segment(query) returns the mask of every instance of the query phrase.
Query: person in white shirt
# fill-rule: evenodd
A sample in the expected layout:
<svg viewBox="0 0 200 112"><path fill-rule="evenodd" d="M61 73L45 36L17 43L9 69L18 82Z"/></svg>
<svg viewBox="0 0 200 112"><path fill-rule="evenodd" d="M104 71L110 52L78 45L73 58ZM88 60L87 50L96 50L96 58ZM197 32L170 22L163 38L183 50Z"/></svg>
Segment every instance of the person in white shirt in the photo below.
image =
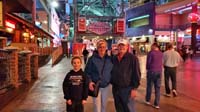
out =
<svg viewBox="0 0 200 112"><path fill-rule="evenodd" d="M163 56L164 72L165 84L166 96L170 97L171 96L170 93L171 93L169 85L169 79L171 79L172 85L172 92L174 97L177 96L176 85L176 69L180 62L184 61L183 60L179 53L173 49L173 45L171 44L169 44L167 48L168 48L168 50L164 52Z"/></svg>

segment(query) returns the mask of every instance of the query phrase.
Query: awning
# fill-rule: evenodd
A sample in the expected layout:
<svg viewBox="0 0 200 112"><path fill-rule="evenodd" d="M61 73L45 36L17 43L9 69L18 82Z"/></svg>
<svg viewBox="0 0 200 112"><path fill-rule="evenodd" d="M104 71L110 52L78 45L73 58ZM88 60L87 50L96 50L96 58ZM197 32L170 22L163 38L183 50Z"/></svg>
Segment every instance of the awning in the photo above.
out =
<svg viewBox="0 0 200 112"><path fill-rule="evenodd" d="M7 12L6 16L15 20L18 22L22 23L23 24L24 24L30 28L34 28L32 29L36 30L46 36L52 39L54 39L54 38L51 34L40 28L35 25L35 24L28 21L14 14L8 14Z"/></svg>

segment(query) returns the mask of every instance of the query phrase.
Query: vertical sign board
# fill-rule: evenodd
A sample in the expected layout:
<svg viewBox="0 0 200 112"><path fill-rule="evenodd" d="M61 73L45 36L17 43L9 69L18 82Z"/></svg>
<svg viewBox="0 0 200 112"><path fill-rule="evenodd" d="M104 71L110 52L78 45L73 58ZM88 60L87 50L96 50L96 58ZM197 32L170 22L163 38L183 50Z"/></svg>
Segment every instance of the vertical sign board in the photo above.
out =
<svg viewBox="0 0 200 112"><path fill-rule="evenodd" d="M0 27L3 27L3 6L2 3L3 5L2 0L0 0Z"/></svg>
<svg viewBox="0 0 200 112"><path fill-rule="evenodd" d="M75 56L82 56L82 52L84 48L85 46L86 48L86 44L80 43L73 43L72 50L72 55Z"/></svg>
<svg viewBox="0 0 200 112"><path fill-rule="evenodd" d="M120 33L124 33L125 31L125 20L123 19L117 19L117 24L116 22L117 26L116 25L117 29L116 28L117 31L115 32Z"/></svg>
<svg viewBox="0 0 200 112"><path fill-rule="evenodd" d="M79 17L78 20L78 31L81 32L85 32L86 30L86 18L84 17Z"/></svg>

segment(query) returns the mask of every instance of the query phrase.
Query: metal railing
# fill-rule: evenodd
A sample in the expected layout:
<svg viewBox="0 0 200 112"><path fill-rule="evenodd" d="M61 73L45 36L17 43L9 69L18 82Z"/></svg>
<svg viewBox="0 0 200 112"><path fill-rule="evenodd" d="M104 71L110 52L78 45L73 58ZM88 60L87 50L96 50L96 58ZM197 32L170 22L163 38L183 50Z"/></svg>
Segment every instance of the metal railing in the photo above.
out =
<svg viewBox="0 0 200 112"><path fill-rule="evenodd" d="M56 62L56 60L57 62L60 57L61 55L62 57L63 51L61 46L60 46L58 47L53 51L52 56L52 67Z"/></svg>
<svg viewBox="0 0 200 112"><path fill-rule="evenodd" d="M53 48L51 47L47 47L43 48L38 48L38 50L37 50L40 56L41 55L51 55L53 51Z"/></svg>

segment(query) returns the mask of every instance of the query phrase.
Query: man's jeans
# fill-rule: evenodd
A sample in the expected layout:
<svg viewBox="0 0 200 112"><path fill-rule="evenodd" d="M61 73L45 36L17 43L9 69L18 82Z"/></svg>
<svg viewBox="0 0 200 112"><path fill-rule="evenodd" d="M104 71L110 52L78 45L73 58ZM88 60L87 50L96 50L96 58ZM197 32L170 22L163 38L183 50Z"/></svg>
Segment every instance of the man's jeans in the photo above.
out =
<svg viewBox="0 0 200 112"><path fill-rule="evenodd" d="M130 87L125 88L121 88L115 87L113 86L112 90L115 106L116 112L136 112L135 107L135 99L133 99L130 97L130 93L132 88Z"/></svg>
<svg viewBox="0 0 200 112"><path fill-rule="evenodd" d="M151 99L152 87L154 84L155 92L155 97L154 104L155 106L159 106L160 97L160 93L161 79L161 72L154 72L148 71L147 74L147 81L146 96L146 101L149 102L150 102Z"/></svg>
<svg viewBox="0 0 200 112"><path fill-rule="evenodd" d="M95 98L94 96L93 98L94 112L106 112L106 108L108 97L108 93L110 86L110 85L104 88L100 88L99 92L98 97Z"/></svg>

